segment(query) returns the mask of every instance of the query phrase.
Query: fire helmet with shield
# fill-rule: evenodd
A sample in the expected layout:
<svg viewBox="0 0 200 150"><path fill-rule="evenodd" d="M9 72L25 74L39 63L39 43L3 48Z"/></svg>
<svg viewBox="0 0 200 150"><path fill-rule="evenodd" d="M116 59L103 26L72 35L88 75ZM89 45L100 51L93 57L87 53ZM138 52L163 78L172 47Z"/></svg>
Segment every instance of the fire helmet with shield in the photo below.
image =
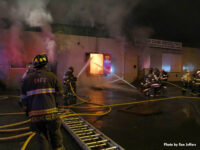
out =
<svg viewBox="0 0 200 150"><path fill-rule="evenodd" d="M47 65L48 62L48 58L46 54L38 54L40 55L36 55L33 60L33 64L34 68L41 68Z"/></svg>

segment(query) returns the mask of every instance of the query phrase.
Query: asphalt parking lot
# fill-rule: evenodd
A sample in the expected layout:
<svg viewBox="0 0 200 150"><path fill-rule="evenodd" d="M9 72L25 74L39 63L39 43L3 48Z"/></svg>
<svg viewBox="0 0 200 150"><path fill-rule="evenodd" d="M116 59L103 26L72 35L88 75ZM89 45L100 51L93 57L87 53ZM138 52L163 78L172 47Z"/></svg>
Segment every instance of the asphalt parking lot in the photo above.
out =
<svg viewBox="0 0 200 150"><path fill-rule="evenodd" d="M179 148L188 149L200 149L200 142L199 138L200 128L200 99L190 99L186 97L182 97L173 99L153 102L149 102L112 107L112 111L106 116L83 116L83 118L127 150L144 150L181 149ZM139 101L147 101L151 98L146 98L139 92L125 85L120 84L113 87L93 88L78 89L78 95L84 97L86 96L90 98L92 102L103 104L115 104ZM20 95L16 92L12 93L2 93L0 99L0 113L15 112L22 111L18 103L19 98L14 96ZM27 138L21 138L19 139L5 141L1 141L0 144L1 149L9 150L20 149L26 139ZM72 150L78 150L80 148L70 135L63 129L62 130L65 147ZM0 125L3 125L28 119L25 115L16 115L14 116L0 116ZM181 90L168 84L168 90L165 95L157 98L166 98L183 95L182 94ZM97 109L74 109L74 111L79 112L101 113L106 109ZM29 144L27 149L33 150L36 149L36 141L34 137ZM0 137L3 137L18 134L16 133L0 133ZM86 104L83 106L92 106L88 104ZM184 96L190 96L189 94Z"/></svg>

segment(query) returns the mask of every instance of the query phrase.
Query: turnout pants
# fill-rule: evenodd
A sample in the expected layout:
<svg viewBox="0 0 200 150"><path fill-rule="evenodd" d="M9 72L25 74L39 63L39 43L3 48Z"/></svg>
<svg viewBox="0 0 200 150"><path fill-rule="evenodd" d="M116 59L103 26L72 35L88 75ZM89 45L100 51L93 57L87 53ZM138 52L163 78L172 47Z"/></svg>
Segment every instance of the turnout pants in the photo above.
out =
<svg viewBox="0 0 200 150"><path fill-rule="evenodd" d="M36 136L38 144L38 150L49 150L49 142L54 150L62 150L64 149L63 145L63 141L61 131L60 129L61 125L61 120L58 118L56 118L52 120L44 120L33 122L31 122L31 130L35 132L36 132Z"/></svg>

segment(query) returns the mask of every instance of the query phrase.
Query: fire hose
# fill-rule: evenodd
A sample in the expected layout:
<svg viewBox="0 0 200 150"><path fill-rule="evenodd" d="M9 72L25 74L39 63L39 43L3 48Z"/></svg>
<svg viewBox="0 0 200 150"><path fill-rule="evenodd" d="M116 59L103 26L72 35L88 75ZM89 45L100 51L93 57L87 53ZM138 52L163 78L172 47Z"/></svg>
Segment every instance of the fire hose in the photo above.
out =
<svg viewBox="0 0 200 150"><path fill-rule="evenodd" d="M0 132L14 132L26 130L31 129L28 127L24 127L24 128L10 129L0 129Z"/></svg>
<svg viewBox="0 0 200 150"><path fill-rule="evenodd" d="M29 120L18 122L13 124L5 125L0 126L0 129L10 127L21 125L26 123L30 122L30 118Z"/></svg>
<svg viewBox="0 0 200 150"><path fill-rule="evenodd" d="M109 109L107 112L103 113L90 114L88 113L79 113L75 115L94 115L98 116L101 115L105 115L111 112L111 107L118 106L131 105L135 104L144 103L160 101L164 101L174 99L178 99L182 98L189 99L200 99L200 97L196 97L178 96L166 98L155 99L139 101L131 102L127 103L115 104L106 105L102 104L89 102L89 101L80 97L75 93L73 89L73 94L82 101L82 103L76 104L75 104L72 106L67 106L65 107L72 108L91 108L92 107L85 107L76 106L83 103L88 103L97 105L99 106L92 106L93 109L94 108L104 107L108 107ZM7 137L6 137L1 140L8 140L17 138L22 137L29 135L30 135L24 144L22 148L24 150L28 144L28 143L35 134L36 133L30 132L26 132L28 133L20 134L15 136ZM24 121L8 125L6 125L0 126L0 129L23 124L28 122L31 120L26 120L28 121ZM64 115L60 117L62 118L69 117L69 115ZM6 113L9 115L14 115L17 113ZM17 114L22 114L22 112L21 112ZM9 129L12 130L16 130L14 129ZM1 113L0 116L2 115ZM7 114L2 114L5 115Z"/></svg>

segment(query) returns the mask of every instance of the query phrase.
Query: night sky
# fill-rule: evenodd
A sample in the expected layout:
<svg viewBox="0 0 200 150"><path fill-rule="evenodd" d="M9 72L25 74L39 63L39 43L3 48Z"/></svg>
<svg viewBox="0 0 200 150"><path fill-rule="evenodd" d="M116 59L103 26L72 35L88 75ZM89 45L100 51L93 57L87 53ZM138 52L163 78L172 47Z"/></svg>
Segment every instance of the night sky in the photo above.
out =
<svg viewBox="0 0 200 150"><path fill-rule="evenodd" d="M165 40L170 40L180 42L178 41L183 42L183 45L186 46L196 47L200 47L200 1L198 0L145 0L141 0L135 7L131 12L127 18L126 22L125 23L125 27L129 26L128 27L128 29L133 28L136 26L142 27L147 27L151 29L152 29L152 31L149 38L153 38ZM126 34L130 37L128 30L126 30Z"/></svg>

